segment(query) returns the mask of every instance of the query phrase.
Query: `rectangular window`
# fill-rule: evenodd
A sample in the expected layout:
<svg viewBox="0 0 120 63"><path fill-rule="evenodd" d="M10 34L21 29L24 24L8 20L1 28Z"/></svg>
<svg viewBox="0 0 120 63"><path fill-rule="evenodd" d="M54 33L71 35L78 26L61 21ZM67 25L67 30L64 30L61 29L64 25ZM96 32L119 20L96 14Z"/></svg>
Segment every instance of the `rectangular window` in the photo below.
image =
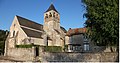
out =
<svg viewBox="0 0 120 63"><path fill-rule="evenodd" d="M89 44L84 44L84 50L87 51L89 50Z"/></svg>

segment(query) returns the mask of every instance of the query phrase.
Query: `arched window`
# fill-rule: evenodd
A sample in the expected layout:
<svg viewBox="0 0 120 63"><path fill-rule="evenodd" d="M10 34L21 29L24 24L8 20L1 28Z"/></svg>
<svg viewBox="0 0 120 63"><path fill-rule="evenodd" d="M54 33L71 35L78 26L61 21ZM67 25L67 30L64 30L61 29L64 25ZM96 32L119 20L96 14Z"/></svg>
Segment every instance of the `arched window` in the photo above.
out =
<svg viewBox="0 0 120 63"><path fill-rule="evenodd" d="M55 11L53 14L53 17L55 17Z"/></svg>
<svg viewBox="0 0 120 63"><path fill-rule="evenodd" d="M48 18L48 14L46 14L45 18Z"/></svg>
<svg viewBox="0 0 120 63"><path fill-rule="evenodd" d="M15 37L15 31L13 31L13 37Z"/></svg>
<svg viewBox="0 0 120 63"><path fill-rule="evenodd" d="M58 14L56 14L56 18L58 18Z"/></svg>
<svg viewBox="0 0 120 63"><path fill-rule="evenodd" d="M49 17L52 17L52 14L50 12Z"/></svg>
<svg viewBox="0 0 120 63"><path fill-rule="evenodd" d="M46 40L46 46L48 46L48 42L49 38L47 35Z"/></svg>
<svg viewBox="0 0 120 63"><path fill-rule="evenodd" d="M58 14L55 15L58 17Z"/></svg>
<svg viewBox="0 0 120 63"><path fill-rule="evenodd" d="M16 26L14 23L14 28Z"/></svg>

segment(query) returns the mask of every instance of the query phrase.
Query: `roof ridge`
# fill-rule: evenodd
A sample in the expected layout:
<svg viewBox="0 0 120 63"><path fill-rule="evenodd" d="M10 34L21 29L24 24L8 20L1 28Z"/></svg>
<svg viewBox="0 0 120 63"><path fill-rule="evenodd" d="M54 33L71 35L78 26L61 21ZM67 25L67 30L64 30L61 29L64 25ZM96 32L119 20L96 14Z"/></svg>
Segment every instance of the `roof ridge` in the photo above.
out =
<svg viewBox="0 0 120 63"><path fill-rule="evenodd" d="M81 29L86 29L84 27L82 28L70 28L69 30Z"/></svg>

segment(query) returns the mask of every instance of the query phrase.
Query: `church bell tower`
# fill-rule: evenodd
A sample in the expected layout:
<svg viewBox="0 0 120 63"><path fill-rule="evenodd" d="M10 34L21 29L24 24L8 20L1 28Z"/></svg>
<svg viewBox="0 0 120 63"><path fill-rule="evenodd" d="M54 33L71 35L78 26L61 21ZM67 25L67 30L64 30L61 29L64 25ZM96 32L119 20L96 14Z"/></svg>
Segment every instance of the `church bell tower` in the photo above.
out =
<svg viewBox="0 0 120 63"><path fill-rule="evenodd" d="M59 30L60 28L60 16L58 12L55 8L53 4L51 4L47 11L44 13L44 26L43 27L45 32L48 32L54 30L54 29Z"/></svg>
<svg viewBox="0 0 120 63"><path fill-rule="evenodd" d="M60 46L61 45L60 38L60 16L58 12L55 8L53 4L51 4L47 11L44 13L44 24L43 28L47 36L48 39L48 36L51 40L51 42L48 41L48 42L45 41L46 44L47 42L49 46L51 43L51 46ZM58 34L58 32L59 32L59 33Z"/></svg>

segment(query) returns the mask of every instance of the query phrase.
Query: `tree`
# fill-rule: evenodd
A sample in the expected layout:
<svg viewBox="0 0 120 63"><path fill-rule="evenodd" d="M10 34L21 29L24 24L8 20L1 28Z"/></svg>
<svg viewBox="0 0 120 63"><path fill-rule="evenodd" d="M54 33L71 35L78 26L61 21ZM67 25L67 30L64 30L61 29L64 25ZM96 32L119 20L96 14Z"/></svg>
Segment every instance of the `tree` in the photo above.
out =
<svg viewBox="0 0 120 63"><path fill-rule="evenodd" d="M87 19L85 23L85 27L87 28L88 32L89 33L87 33L90 38L97 44L97 43L107 46L118 46L119 40L119 35L118 37L119 33L119 20L118 15L119 9L118 11L119 7L119 0L82 0L82 2L83 2L86 9L86 13L84 15Z"/></svg>
<svg viewBox="0 0 120 63"><path fill-rule="evenodd" d="M2 53L3 54L4 53L5 41L7 37L8 33L7 29L6 31L2 30L0 30L0 55Z"/></svg>

